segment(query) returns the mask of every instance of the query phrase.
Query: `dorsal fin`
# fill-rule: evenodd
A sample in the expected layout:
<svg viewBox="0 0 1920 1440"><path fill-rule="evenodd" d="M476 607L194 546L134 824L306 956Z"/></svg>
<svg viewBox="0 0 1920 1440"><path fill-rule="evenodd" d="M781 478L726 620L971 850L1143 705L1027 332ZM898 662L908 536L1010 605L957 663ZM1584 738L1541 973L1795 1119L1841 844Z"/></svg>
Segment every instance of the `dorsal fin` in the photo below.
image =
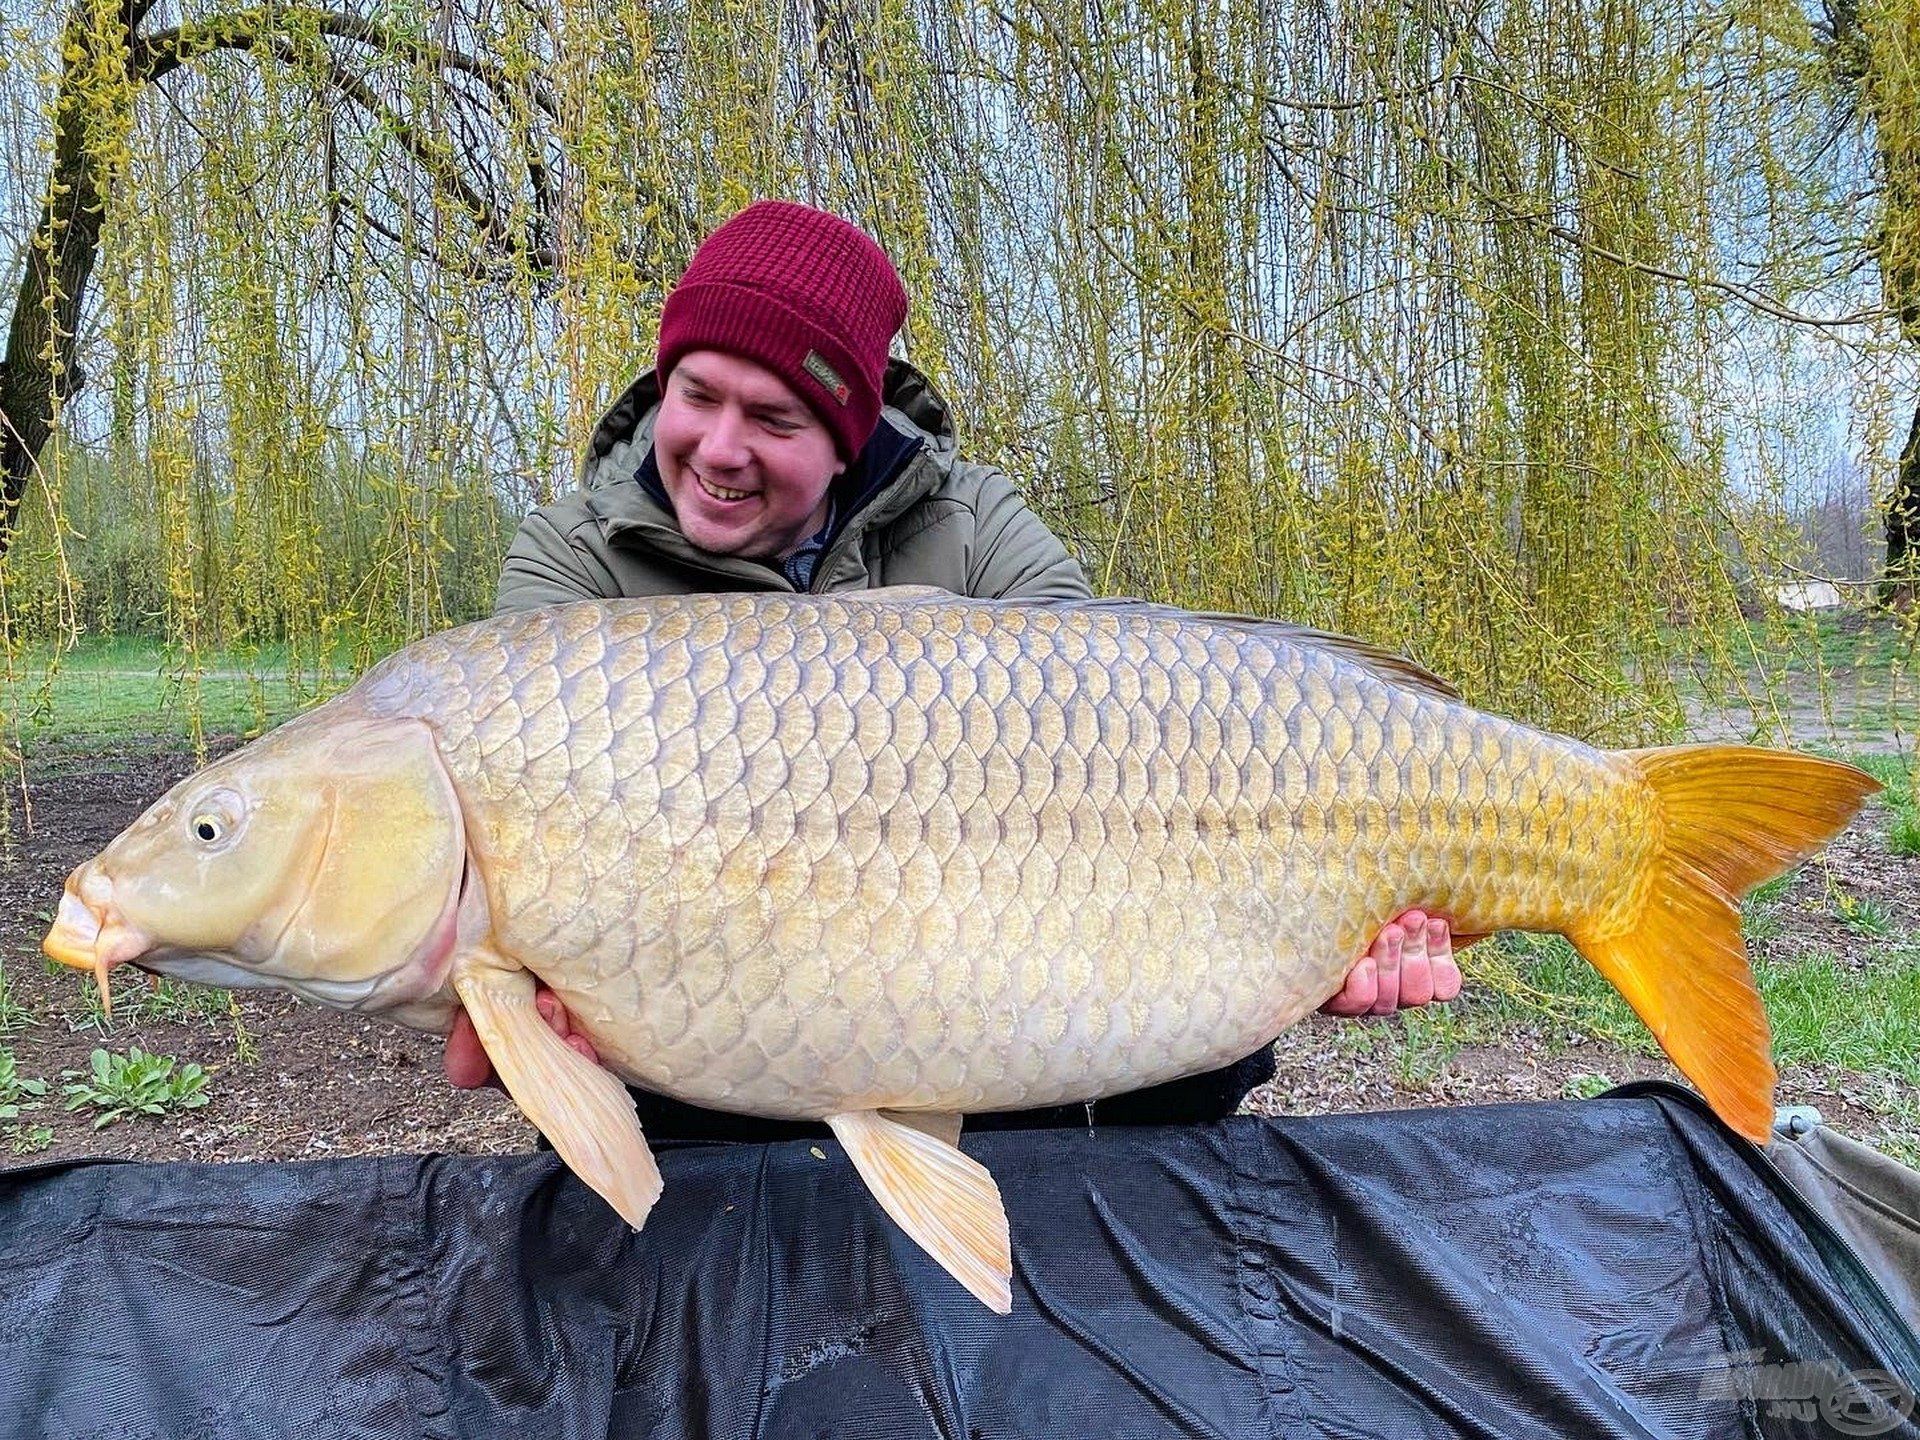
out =
<svg viewBox="0 0 1920 1440"><path fill-rule="evenodd" d="M1062 608L1111 609L1156 618L1175 620L1202 620L1247 629L1286 643L1322 650L1367 671L1388 684L1447 700L1460 701L1460 694L1452 685L1409 659L1359 639L1278 620L1224 612L1199 612L1132 597L1105 597L1089 600L1052 600L996 603L1038 604Z"/></svg>
<svg viewBox="0 0 1920 1440"><path fill-rule="evenodd" d="M1451 684L1403 656L1355 638L1287 622L1243 614L1195 611L1135 597L1063 598L967 598L933 586L901 585L835 594L834 599L907 605L941 603L1067 610L1110 610L1165 620L1201 620L1246 629L1286 643L1321 650L1370 673L1385 683L1445 700L1458 701L1462 696Z"/></svg>

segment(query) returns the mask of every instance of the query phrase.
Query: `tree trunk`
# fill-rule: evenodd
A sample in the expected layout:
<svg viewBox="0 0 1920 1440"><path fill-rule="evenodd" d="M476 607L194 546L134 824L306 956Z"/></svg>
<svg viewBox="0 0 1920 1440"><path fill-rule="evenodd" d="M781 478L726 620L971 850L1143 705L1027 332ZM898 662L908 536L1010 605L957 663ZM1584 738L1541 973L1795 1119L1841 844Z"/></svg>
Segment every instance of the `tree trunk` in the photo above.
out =
<svg viewBox="0 0 1920 1440"><path fill-rule="evenodd" d="M88 60L68 63L55 110L55 151L46 202L27 254L25 270L13 310L4 359L0 361L0 557L4 557L41 453L51 435L56 393L70 395L75 388L79 323L105 217L105 197L100 193L98 163L88 150L89 127L104 118L90 113L88 98L77 92L70 79ZM62 52L88 54L103 41L89 22L89 7L79 3L69 17Z"/></svg>
<svg viewBox="0 0 1920 1440"><path fill-rule="evenodd" d="M1920 588L1920 408L1916 408L1909 435L1900 457L1893 491L1888 502L1886 518L1886 564L1881 589L1881 602L1889 607L1912 605Z"/></svg>

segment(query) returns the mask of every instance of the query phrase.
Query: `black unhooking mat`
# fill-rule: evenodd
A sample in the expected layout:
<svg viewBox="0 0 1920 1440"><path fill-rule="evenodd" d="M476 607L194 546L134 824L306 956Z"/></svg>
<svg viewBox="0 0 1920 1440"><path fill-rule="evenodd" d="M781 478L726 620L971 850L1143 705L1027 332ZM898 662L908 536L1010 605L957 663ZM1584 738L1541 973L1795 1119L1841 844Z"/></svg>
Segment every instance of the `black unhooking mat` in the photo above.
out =
<svg viewBox="0 0 1920 1440"><path fill-rule="evenodd" d="M1666 1092L1604 1101L1223 1124L1204 1128L978 1134L965 1145L999 1177L1015 1237L1014 1314L997 1318L968 1297L881 1216L833 1142L662 1147L666 1194L638 1236L548 1156L416 1157L252 1166L91 1164L0 1175L0 1435L41 1437L859 1437L1265 1437L1914 1435L1915 1340L1843 1248L1687 1097Z"/></svg>

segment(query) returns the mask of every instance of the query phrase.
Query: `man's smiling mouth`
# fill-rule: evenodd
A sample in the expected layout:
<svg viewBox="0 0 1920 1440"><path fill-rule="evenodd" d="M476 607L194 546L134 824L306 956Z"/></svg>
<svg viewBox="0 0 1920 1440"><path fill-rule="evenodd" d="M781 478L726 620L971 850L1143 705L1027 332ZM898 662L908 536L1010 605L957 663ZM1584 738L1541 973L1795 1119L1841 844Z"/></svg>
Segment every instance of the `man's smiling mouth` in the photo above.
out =
<svg viewBox="0 0 1920 1440"><path fill-rule="evenodd" d="M731 489L717 485L696 474L696 481L704 493L711 498L725 502L734 502L750 497L753 492Z"/></svg>

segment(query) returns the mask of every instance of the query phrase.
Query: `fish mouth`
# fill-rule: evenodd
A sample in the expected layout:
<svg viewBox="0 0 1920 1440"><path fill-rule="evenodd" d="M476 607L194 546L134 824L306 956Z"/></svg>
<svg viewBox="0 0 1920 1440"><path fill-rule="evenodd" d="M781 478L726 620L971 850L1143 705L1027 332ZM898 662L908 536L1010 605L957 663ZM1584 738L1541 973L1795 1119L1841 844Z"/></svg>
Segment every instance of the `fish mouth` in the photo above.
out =
<svg viewBox="0 0 1920 1440"><path fill-rule="evenodd" d="M84 867L68 877L52 927L42 941L42 952L59 963L94 974L105 1013L111 1019L112 1006L109 974L114 968L137 960L155 947L152 937L126 921L113 905L111 880L95 868Z"/></svg>

